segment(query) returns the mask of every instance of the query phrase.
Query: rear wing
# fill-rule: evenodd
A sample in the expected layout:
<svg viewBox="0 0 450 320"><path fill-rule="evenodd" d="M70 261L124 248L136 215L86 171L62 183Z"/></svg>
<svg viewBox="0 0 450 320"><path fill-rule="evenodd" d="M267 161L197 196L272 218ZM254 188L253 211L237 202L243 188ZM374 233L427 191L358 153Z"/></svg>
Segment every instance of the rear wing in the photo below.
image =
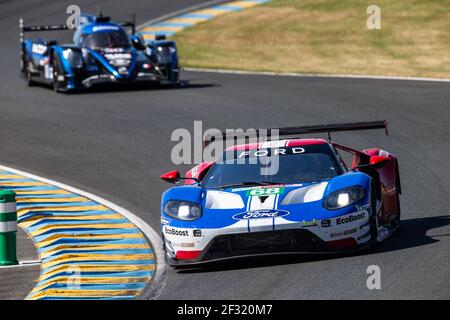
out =
<svg viewBox="0 0 450 320"><path fill-rule="evenodd" d="M35 32L48 31L69 30L73 30L65 24L43 25L36 25L24 26L24 22L21 17L19 20L19 29L20 27L19 37L20 43L24 43L24 36L25 32ZM133 36L135 33L135 15L133 12L131 21L119 22L117 24L123 27L131 27L131 32ZM95 18L95 22L109 22L111 17L105 17L101 15Z"/></svg>
<svg viewBox="0 0 450 320"><path fill-rule="evenodd" d="M64 24L44 25L34 25L24 26L24 22L22 18L20 18L19 21L19 29L20 27L19 36L19 40L21 44L24 42L24 36L25 32L32 32L51 31L66 30L70 30L68 26Z"/></svg>
<svg viewBox="0 0 450 320"><path fill-rule="evenodd" d="M328 133L328 138L331 142L331 132L354 131L361 130L384 129L387 136L389 134L388 127L388 120L380 120L378 121L355 122L349 123L327 124L320 125L298 126L277 128L265 129L256 129L256 138L258 138L262 135L270 140L272 131L278 132L278 139L289 138L293 139L301 137L298 135L320 133ZM249 134L241 133L229 133L223 130L219 135L205 136L204 141L205 146L214 141L221 140L236 139L249 137Z"/></svg>
<svg viewBox="0 0 450 320"><path fill-rule="evenodd" d="M131 17L131 21L118 22L114 22L114 23L123 27L130 27L131 29L131 34L133 35L135 34L135 30L136 20L135 13L132 13ZM95 17L94 18L94 22L110 22L111 20L111 18L100 14L99 16Z"/></svg>
<svg viewBox="0 0 450 320"><path fill-rule="evenodd" d="M123 27L130 27L131 29L131 35L134 35L136 31L136 29L135 24L136 26L135 19L135 15L133 12L132 16L132 20L131 21L121 22L117 23Z"/></svg>

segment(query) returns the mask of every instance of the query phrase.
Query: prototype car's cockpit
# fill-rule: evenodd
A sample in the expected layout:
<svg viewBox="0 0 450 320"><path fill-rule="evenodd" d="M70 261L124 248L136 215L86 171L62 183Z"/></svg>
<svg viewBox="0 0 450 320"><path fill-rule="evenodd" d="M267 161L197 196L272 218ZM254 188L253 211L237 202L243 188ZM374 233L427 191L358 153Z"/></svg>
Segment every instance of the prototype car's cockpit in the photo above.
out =
<svg viewBox="0 0 450 320"><path fill-rule="evenodd" d="M124 29L119 26L110 23L102 25L86 25L75 34L74 39L75 44L79 46L79 47L93 49L95 50L107 48L129 48L130 46L129 38L127 34Z"/></svg>

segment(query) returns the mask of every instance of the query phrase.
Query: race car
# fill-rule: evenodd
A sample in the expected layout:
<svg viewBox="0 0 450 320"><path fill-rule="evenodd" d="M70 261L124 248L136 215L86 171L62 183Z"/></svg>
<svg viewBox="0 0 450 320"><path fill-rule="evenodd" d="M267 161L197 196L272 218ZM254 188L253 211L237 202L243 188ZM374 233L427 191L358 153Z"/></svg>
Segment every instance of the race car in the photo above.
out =
<svg viewBox="0 0 450 320"><path fill-rule="evenodd" d="M161 206L161 226L166 260L170 266L187 266L225 259L254 255L308 253L336 253L367 249L389 237L396 231L400 223L400 199L401 190L398 161L396 155L378 148L357 150L331 141L331 132L352 130L385 129L388 135L388 121L366 122L279 128L279 140L236 145L226 148L217 160L202 163L187 172L183 178L177 170L165 173L161 177L164 181L175 183L185 179L185 185L173 187L163 192ZM330 139L306 138L298 135L327 132ZM228 138L225 132L219 137L205 137L205 142ZM351 165L343 161L345 153L351 160Z"/></svg>
<svg viewBox="0 0 450 320"><path fill-rule="evenodd" d="M72 44L60 44L56 41L39 39L35 40L24 39L25 33L31 32L65 30L70 31L68 25L54 25L24 26L22 18L20 22L20 50L21 72L28 85L33 85L37 80L52 85L56 92L66 92L90 87L96 84L107 83L130 83L140 81L147 81L165 84L179 84L179 65L176 45L174 41L166 40L164 35L157 36L153 42L145 43L141 37L135 35L135 22L121 22L113 23L109 17L82 14L79 26L74 32ZM131 27L131 36L126 32L125 27Z"/></svg>

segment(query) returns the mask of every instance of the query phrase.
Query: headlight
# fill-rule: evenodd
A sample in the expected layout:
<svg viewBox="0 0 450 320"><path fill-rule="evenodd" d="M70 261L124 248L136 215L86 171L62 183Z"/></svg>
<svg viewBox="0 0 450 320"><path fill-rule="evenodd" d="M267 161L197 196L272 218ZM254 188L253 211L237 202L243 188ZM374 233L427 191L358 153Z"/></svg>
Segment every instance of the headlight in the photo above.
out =
<svg viewBox="0 0 450 320"><path fill-rule="evenodd" d="M360 186L354 186L346 188L334 192L328 195L324 200L323 205L325 209L332 210L336 210L353 204L365 197L365 193L364 189Z"/></svg>
<svg viewBox="0 0 450 320"><path fill-rule="evenodd" d="M170 200L165 204L163 209L164 213L172 217L183 220L189 220L187 221L198 219L202 214L202 208L199 204L192 202L188 201L174 200Z"/></svg>
<svg viewBox="0 0 450 320"><path fill-rule="evenodd" d="M157 48L158 54L157 53L158 58L158 62L162 64L171 63L172 61L172 55L171 48L167 46L160 46Z"/></svg>
<svg viewBox="0 0 450 320"><path fill-rule="evenodd" d="M67 60L72 68L76 68L76 69L84 67L83 66L83 59L80 51L69 49L64 49L62 53L64 58Z"/></svg>

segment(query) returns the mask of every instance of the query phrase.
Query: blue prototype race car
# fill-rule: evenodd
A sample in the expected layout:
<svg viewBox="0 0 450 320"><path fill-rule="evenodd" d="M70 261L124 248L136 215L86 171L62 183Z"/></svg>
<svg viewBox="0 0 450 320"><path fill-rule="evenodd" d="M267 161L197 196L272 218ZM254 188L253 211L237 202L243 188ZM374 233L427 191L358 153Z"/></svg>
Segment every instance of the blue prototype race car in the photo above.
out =
<svg viewBox="0 0 450 320"><path fill-rule="evenodd" d="M357 150L323 139L302 139L295 135L311 133L372 129L387 128L387 121L283 128L279 129L281 140L235 145L226 149L217 161L201 163L186 173L182 178L177 170L161 175L162 180L174 183L184 179L187 184L168 189L162 196L161 209L162 233L167 262L173 266L183 266L242 256L284 253L318 253L341 252L366 249L390 236L398 228L400 221L400 208L399 195L401 191L397 156L377 148ZM348 153L352 160L351 167L343 161L344 153ZM277 155L277 171L268 168ZM224 133L219 138L228 139Z"/></svg>
<svg viewBox="0 0 450 320"><path fill-rule="evenodd" d="M164 36L160 36L146 44L141 37L135 35L135 22L123 22L115 23L111 22L109 17L88 15L81 15L80 20L80 25L73 35L73 44L60 44L56 41L23 39L26 32L69 30L68 25L56 25L24 26L22 18L20 21L21 71L28 85L33 85L37 80L52 85L56 92L65 92L77 89L89 88L93 85L101 83L127 83L139 81L148 81L166 84L177 84L179 80L179 68L177 51L175 42L166 40ZM126 31L124 27L131 27L132 31L130 36Z"/></svg>

